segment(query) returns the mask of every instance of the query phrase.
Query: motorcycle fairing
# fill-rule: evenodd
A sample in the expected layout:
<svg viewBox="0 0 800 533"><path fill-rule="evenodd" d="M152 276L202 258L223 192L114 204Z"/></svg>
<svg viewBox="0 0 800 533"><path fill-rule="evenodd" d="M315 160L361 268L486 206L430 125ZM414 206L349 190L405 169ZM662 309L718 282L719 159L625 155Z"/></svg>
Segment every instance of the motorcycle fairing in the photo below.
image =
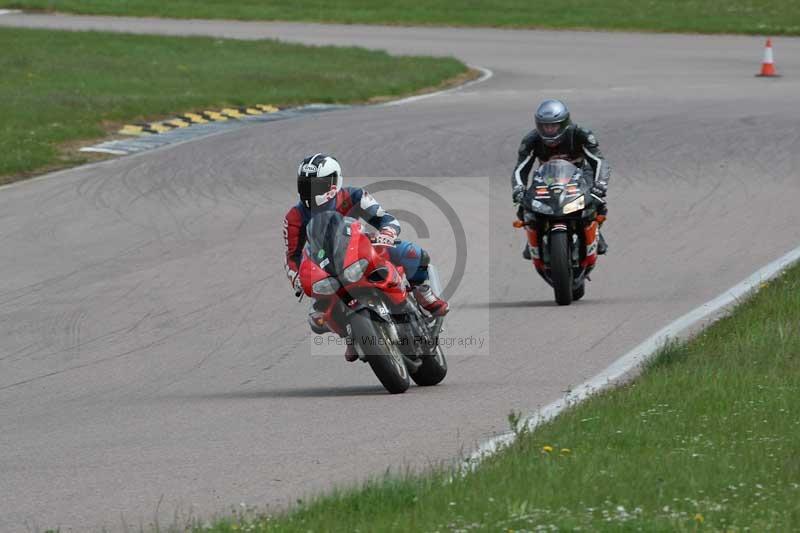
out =
<svg viewBox="0 0 800 533"><path fill-rule="evenodd" d="M307 243L304 249L299 274L304 293L326 303L324 318L336 333L342 334L344 328L338 325L346 323L346 314L369 308L377 318L382 316L381 306L384 299L391 308L400 308L405 304L407 297L405 274L402 266L395 266L390 260L386 248L374 246L359 221L334 211L321 213L312 219L307 228ZM336 293L327 295L315 293L313 288L314 284L329 277L336 279L340 285ZM344 276L345 270L362 259L368 261L362 276L354 282L347 281Z"/></svg>

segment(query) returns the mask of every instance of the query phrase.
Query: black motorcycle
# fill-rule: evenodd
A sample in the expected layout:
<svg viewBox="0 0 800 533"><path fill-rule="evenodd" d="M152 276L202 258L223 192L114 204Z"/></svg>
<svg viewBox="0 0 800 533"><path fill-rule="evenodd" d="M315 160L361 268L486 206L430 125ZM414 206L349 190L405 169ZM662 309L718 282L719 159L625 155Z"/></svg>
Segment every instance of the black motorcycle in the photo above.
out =
<svg viewBox="0 0 800 533"><path fill-rule="evenodd" d="M583 297L585 292L585 282L596 265L599 230L599 225L603 220L603 215L597 215L598 202L604 201L591 193L591 182L585 178L581 169L566 160L552 160L544 164L534 172L531 186L524 196L522 202L524 218L514 222L514 227L526 227L532 261L537 271L546 282L553 287L556 301L559 305L567 305Z"/></svg>

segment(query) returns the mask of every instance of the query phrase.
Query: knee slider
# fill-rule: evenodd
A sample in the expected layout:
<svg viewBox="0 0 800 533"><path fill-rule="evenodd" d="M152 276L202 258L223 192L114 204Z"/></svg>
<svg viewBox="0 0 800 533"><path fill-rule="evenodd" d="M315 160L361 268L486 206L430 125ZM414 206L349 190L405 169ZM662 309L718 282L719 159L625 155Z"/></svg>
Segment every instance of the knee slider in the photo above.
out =
<svg viewBox="0 0 800 533"><path fill-rule="evenodd" d="M428 267L430 263L430 257L426 251L421 249L420 252L420 259L419 264L416 271L407 279L413 284L420 284L425 282L428 278Z"/></svg>
<svg viewBox="0 0 800 533"><path fill-rule="evenodd" d="M423 270L427 270L427 268L430 263L430 257L428 253L423 249L422 251L421 249L420 260L419 269Z"/></svg>

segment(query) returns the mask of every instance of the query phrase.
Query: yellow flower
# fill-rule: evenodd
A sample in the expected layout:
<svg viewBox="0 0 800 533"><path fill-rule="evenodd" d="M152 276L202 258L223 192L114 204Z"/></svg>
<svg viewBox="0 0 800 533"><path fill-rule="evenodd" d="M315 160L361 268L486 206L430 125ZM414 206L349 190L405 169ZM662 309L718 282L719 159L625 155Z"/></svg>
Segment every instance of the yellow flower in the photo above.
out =
<svg viewBox="0 0 800 533"><path fill-rule="evenodd" d="M697 513L694 518L696 520L698 524L702 524L704 522L704 518L702 514L698 513Z"/></svg>
<svg viewBox="0 0 800 533"><path fill-rule="evenodd" d="M567 448L563 448L560 450L562 454L567 454L571 453L571 449Z"/></svg>
<svg viewBox="0 0 800 533"><path fill-rule="evenodd" d="M546 453L549 453L553 451L553 447L548 445L544 445L546 446L543 446L542 451Z"/></svg>

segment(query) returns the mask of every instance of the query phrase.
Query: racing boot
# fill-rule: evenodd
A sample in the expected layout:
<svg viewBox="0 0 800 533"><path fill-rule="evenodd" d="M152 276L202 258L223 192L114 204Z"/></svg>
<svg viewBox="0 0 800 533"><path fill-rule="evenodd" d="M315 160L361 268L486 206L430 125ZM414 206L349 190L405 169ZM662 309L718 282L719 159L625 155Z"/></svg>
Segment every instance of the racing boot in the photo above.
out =
<svg viewBox="0 0 800 533"><path fill-rule="evenodd" d="M607 207L603 203L600 207L602 208L597 217L598 227L598 241L597 254L602 255L606 254L608 247L602 233L602 227L605 222L607 218Z"/></svg>
<svg viewBox="0 0 800 533"><path fill-rule="evenodd" d="M522 257L528 261L532 260L532 258L529 245L526 243L522 253Z"/></svg>
<svg viewBox="0 0 800 533"><path fill-rule="evenodd" d="M345 354L344 354L346 361L351 362L358 360L358 355L353 344L349 343L347 346Z"/></svg>
<svg viewBox="0 0 800 533"><path fill-rule="evenodd" d="M308 318L309 324L312 330L315 334L320 335L331 331L327 325L324 319L324 312L315 311L310 313Z"/></svg>
<svg viewBox="0 0 800 533"><path fill-rule="evenodd" d="M608 247L602 233L598 231L598 240L597 253L598 255L602 255L606 254Z"/></svg>
<svg viewBox="0 0 800 533"><path fill-rule="evenodd" d="M449 304L444 300L435 295L429 285L418 285L413 289L415 298L422 307L433 316L438 317L446 315L449 310Z"/></svg>

